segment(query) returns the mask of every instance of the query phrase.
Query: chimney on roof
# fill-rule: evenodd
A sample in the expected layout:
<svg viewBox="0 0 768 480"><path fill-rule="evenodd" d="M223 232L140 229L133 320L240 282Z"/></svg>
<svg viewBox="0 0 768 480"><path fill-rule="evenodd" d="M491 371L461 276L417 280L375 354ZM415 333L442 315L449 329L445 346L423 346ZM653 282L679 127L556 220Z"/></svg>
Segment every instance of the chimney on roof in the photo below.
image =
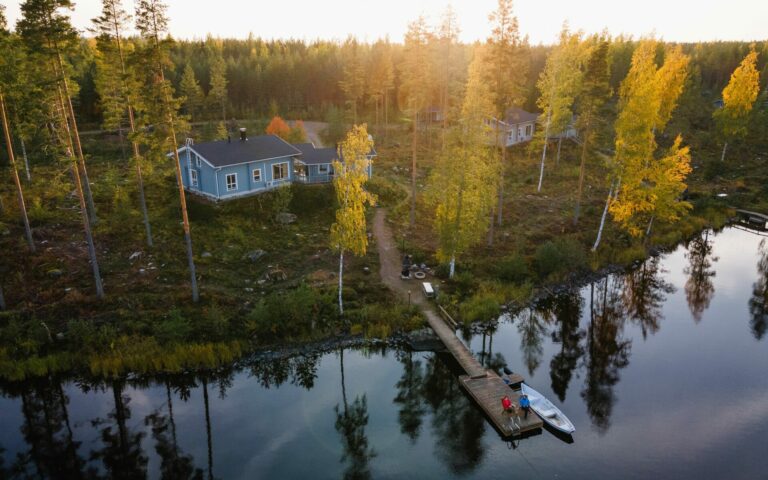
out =
<svg viewBox="0 0 768 480"><path fill-rule="evenodd" d="M247 141L246 130L244 127L239 129L240 133L240 141L244 142Z"/></svg>

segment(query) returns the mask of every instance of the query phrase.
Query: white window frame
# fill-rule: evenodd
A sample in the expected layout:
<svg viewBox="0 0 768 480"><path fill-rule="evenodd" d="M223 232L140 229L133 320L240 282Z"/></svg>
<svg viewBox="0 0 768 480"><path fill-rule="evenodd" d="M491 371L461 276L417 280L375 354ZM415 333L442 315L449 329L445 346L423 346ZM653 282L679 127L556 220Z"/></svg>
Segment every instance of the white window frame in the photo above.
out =
<svg viewBox="0 0 768 480"><path fill-rule="evenodd" d="M321 174L326 174L326 175L330 173L330 165L328 164L319 164L318 167L318 173Z"/></svg>
<svg viewBox="0 0 768 480"><path fill-rule="evenodd" d="M263 182L262 178L261 169L259 168L255 168L252 172L252 178L253 182Z"/></svg>
<svg viewBox="0 0 768 480"><path fill-rule="evenodd" d="M201 167L201 158L199 155L195 154L194 153L195 159L195 163L196 167Z"/></svg>
<svg viewBox="0 0 768 480"><path fill-rule="evenodd" d="M199 182L198 173L196 169L190 169L190 181L191 187L199 187Z"/></svg>
<svg viewBox="0 0 768 480"><path fill-rule="evenodd" d="M288 180L290 177L289 166L289 162L279 162L281 163L276 163L272 165L272 181L279 181ZM283 165L285 166L284 175L279 178L275 178L276 167L279 167L279 171L283 174Z"/></svg>
<svg viewBox="0 0 768 480"><path fill-rule="evenodd" d="M507 139L509 140L513 140L513 136L514 132L513 130L509 130L507 135Z"/></svg>
<svg viewBox="0 0 768 480"><path fill-rule="evenodd" d="M525 133L526 131L526 136L531 136L532 134L532 125L527 125L526 128Z"/></svg>
<svg viewBox="0 0 768 480"><path fill-rule="evenodd" d="M228 173L225 177L225 182L226 188L228 192L233 191L237 191L238 187L237 173ZM234 181L230 183L230 177L234 177Z"/></svg>

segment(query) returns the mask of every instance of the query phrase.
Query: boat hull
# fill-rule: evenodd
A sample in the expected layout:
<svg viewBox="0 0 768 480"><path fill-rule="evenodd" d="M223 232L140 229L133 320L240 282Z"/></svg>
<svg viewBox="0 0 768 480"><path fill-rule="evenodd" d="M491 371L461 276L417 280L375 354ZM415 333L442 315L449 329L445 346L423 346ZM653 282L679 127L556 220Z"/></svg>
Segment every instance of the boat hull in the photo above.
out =
<svg viewBox="0 0 768 480"><path fill-rule="evenodd" d="M572 434L575 430L575 428L570 420L553 404L537 391L526 384L522 382L521 388L521 392L527 395L531 404L531 408L547 425L560 432L567 434Z"/></svg>

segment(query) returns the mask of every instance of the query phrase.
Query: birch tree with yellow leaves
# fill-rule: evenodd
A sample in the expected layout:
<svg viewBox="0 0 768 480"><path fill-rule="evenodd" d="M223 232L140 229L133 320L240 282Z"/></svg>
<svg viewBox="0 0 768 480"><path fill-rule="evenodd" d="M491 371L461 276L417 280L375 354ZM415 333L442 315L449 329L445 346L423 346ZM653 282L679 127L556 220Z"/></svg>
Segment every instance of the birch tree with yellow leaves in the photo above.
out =
<svg viewBox="0 0 768 480"><path fill-rule="evenodd" d="M566 23L561 31L559 44L547 58L546 65L539 78L537 86L541 94L536 105L542 110L543 128L539 130L543 142L539 181L537 191L541 191L544 173L548 142L552 133L559 135L558 148L558 161L562 138L572 122L574 101L581 88L583 73L581 69L585 50L581 41L582 33L570 33Z"/></svg>
<svg viewBox="0 0 768 480"><path fill-rule="evenodd" d="M642 236L643 230L642 225L648 223L644 233L649 234L654 218L672 222L692 206L688 203L679 199L686 186L684 182L690 170L690 153L688 147L682 146L682 137L678 136L668 151L655 159L657 147L655 136L657 132L662 132L669 121L685 84L689 60L679 46L667 49L662 67L657 67L655 60L659 44L654 40L641 41L633 57L631 68L620 89L619 113L615 125L616 134L614 163L616 178L616 191L613 199L608 201L608 208L615 222L633 236Z"/></svg>
<svg viewBox="0 0 768 480"><path fill-rule="evenodd" d="M492 129L483 121L494 113L493 96L483 76L483 47L478 47L475 58L469 68L469 74L459 124L452 129L447 139L446 145L430 178L429 196L435 208L434 224L439 243L437 255L439 261L449 263L449 276L453 278L457 257L482 238L483 233L492 221L490 216L494 206L497 186L498 164L491 149L486 143Z"/></svg>
<svg viewBox="0 0 768 480"><path fill-rule="evenodd" d="M714 117L724 142L721 158L724 162L729 139L740 139L746 136L749 117L751 111L759 94L759 73L756 67L758 55L753 45L750 52L732 74L729 82L722 93L724 107L714 112Z"/></svg>
<svg viewBox="0 0 768 480"><path fill-rule="evenodd" d="M373 147L373 139L368 135L366 124L354 126L340 145L337 154L342 161L336 160L332 163L335 174L333 183L339 205L336 214L336 222L331 226L330 237L330 247L339 251L339 275L338 292L339 312L343 315L343 300L342 296L344 256L347 251L358 256L366 255L368 243L366 227L365 209L366 205L375 205L376 197L365 189L370 163L368 156Z"/></svg>

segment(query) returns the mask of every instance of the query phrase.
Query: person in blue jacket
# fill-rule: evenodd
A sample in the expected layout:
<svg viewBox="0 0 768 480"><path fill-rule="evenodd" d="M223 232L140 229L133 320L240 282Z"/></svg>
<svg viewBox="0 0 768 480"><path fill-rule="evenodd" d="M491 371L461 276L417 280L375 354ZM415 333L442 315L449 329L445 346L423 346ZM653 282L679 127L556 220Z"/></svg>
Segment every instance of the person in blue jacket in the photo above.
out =
<svg viewBox="0 0 768 480"><path fill-rule="evenodd" d="M530 402L526 394L523 394L521 397L519 402L522 409L524 413L524 418L526 418L527 419L530 407Z"/></svg>

